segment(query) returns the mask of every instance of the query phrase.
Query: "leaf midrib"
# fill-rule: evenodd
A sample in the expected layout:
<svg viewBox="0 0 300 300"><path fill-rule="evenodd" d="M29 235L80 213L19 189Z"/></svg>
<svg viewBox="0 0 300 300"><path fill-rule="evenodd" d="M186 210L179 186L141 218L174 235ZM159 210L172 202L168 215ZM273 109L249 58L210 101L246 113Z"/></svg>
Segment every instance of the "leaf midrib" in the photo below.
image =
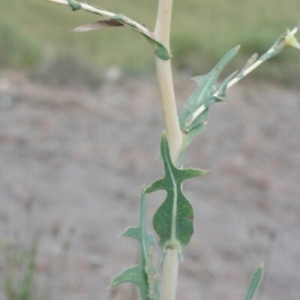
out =
<svg viewBox="0 0 300 300"><path fill-rule="evenodd" d="M171 231L171 237L170 242L175 245L177 242L176 233L176 229L177 211L177 202L178 196L177 198L178 192L178 191L175 178L172 171L171 165L170 156L166 155L165 157L167 158L167 166L170 173L171 181L172 179L173 191L172 212Z"/></svg>

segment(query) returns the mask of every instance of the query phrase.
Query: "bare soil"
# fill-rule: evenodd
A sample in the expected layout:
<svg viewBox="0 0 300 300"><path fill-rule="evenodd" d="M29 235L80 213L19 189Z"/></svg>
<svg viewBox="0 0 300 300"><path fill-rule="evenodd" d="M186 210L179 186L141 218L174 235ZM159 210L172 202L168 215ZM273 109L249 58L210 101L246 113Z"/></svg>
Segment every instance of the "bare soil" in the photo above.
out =
<svg viewBox="0 0 300 300"><path fill-rule="evenodd" d="M35 299L75 300L131 299L132 290L129 285L120 286L112 294L106 289L111 277L138 261L138 244L127 238L116 237L127 227L138 223L139 194L143 184L149 184L163 175L162 162L157 159L162 125L156 83L153 78L123 79L116 82L103 82L98 89L92 91L80 85L53 88L36 83L14 72L5 72L0 77L0 246L0 275L3 281L13 270L7 262L8 251L24 251L29 248L35 231L40 234L38 255L36 261L36 284L34 288ZM193 204L196 212L194 237L184 252L184 263L181 263L177 299L186 300L240 300L244 298L250 276L261 263L265 263L266 270L259 300L300 300L300 90L290 90L271 84L245 82L230 91L231 99L226 103L213 105L207 128L191 146L186 158L186 165L211 170L206 176L185 183L186 194ZM175 83L180 107L195 85L186 78L178 78ZM163 200L164 193L157 193L149 196L149 216ZM5 299L2 285L0 299Z"/></svg>

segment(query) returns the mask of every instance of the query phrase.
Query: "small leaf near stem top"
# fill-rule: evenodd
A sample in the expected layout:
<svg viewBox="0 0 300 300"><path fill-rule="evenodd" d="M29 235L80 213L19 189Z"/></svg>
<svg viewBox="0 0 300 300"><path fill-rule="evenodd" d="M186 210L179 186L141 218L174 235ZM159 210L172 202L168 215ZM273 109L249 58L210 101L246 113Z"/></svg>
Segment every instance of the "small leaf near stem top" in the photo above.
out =
<svg viewBox="0 0 300 300"><path fill-rule="evenodd" d="M288 30L277 38L275 42L269 50L258 58L258 54L255 54L250 58L246 64L228 84L227 88L229 88L245 77L251 72L267 60L279 54L284 47L289 46L296 47L294 48L300 49L300 45L295 36L295 35L300 29L300 22L292 30Z"/></svg>

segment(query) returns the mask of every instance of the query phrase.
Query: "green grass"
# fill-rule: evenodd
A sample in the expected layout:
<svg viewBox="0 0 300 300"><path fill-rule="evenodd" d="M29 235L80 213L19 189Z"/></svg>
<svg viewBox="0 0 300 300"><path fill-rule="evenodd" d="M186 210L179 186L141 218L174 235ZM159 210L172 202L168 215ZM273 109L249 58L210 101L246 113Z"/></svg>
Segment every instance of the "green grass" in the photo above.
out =
<svg viewBox="0 0 300 300"><path fill-rule="evenodd" d="M40 43L32 37L28 36L24 36L17 26L15 22L9 18L1 17L0 26L0 66L21 67L27 67L37 63L42 57L42 48Z"/></svg>
<svg viewBox="0 0 300 300"><path fill-rule="evenodd" d="M152 50L147 41L136 33L124 28L112 28L86 33L73 33L68 30L100 18L96 16L83 11L73 12L67 7L45 2L41 0L0 0L0 65L5 66L25 67L37 65L43 56L64 56L69 53L91 63L98 68L114 65L119 65L126 71L135 73L154 70ZM188 68L195 74L207 72L224 53L236 45L241 44L240 56L235 61L235 67L239 66L254 52L262 53L267 50L278 36L288 28L294 27L299 21L300 2L296 0L283 1L279 0L251 0L243 1L229 0L225 1L195 0L174 1L174 9L171 47L174 55L174 65L177 69ZM156 13L157 1L151 0L94 0L87 2L114 12L121 12L144 24L153 29ZM295 62L299 57L296 49L288 49L273 60L273 65L267 64L260 69L259 74L288 82L293 80L293 75L300 72L300 65Z"/></svg>
<svg viewBox="0 0 300 300"><path fill-rule="evenodd" d="M34 288L34 279L36 271L35 268L35 263L37 254L38 242L38 237L39 236L35 235L32 240L30 249L26 251L23 251L19 249L16 251L9 243L1 245L0 254L4 254L5 260L5 264L2 273L0 277L0 293L2 288L5 295L3 295L6 300L32 300L37 298L33 295L37 292Z"/></svg>

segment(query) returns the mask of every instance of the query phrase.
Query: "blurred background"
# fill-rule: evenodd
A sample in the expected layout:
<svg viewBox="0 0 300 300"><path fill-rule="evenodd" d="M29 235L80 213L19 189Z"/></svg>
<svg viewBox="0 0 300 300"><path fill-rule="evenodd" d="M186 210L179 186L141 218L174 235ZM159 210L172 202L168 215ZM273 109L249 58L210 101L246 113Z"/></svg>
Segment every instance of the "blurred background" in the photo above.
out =
<svg viewBox="0 0 300 300"><path fill-rule="evenodd" d="M154 71L152 51L145 39L141 39L136 33L124 28L109 28L105 30L76 34L69 31L75 27L100 19L96 16L83 11L72 12L68 7L41 1L29 0L25 1L13 0L7 1L1 0L1 46L0 50L1 68L10 67L30 70L33 77L48 81L67 81L65 77L78 76L81 69L83 79L92 83L103 69L113 65L121 68L123 72L133 75ZM240 67L243 62L255 52L262 54L269 48L278 36L288 28L293 28L299 20L299 2L295 0L273 2L269 0L263 1L236 1L232 0L225 2L187 0L183 2L174 2L174 11L171 46L174 57L174 66L176 71L186 70L194 74L206 72L227 51L237 45L241 45L240 54L233 64L232 68ZM153 28L156 15L156 1L140 0L120 1L102 0L93 3L112 12L120 12L145 25L149 28ZM278 79L287 84L295 81L298 73L299 67L294 63L298 53L292 49L286 49L282 54L274 59L272 63L264 66L256 73L272 79ZM57 66L64 70L68 75L57 71ZM51 76L59 78L51 80Z"/></svg>
<svg viewBox="0 0 300 300"><path fill-rule="evenodd" d="M160 113L152 50L147 41L126 28L112 28L86 33L72 33L71 29L100 19L96 16L83 11L72 12L70 8L37 0L0 0L0 300L84 300L91 299L116 300L139 299L135 290L129 285L120 286L112 292L107 290L111 277L138 261L138 247L133 240L117 237L126 227L138 224L140 186L151 182L163 175L162 162L158 160L160 135L163 129ZM191 146L186 158L186 165L211 170L205 177L187 182L185 188L186 194L193 204L196 212L195 235L184 253L185 261L180 267L178 300L215 299L243 299L252 273L263 261L266 267L265 277L257 299L298 300L300 292L300 134L300 53L294 48L286 48L281 54L263 65L238 86L230 90L230 101L212 107L210 119L206 129ZM224 76L243 65L254 52L261 54L267 51L280 34L294 27L300 20L300 3L295 0L281 1L277 0L217 1L175 0L171 43L176 94L179 109L196 87L189 77L207 73L228 50L240 43L241 51L225 71ZM93 4L111 11L127 15L150 28L154 28L157 0L94 0ZM149 217L156 210L164 196L163 192L149 196Z"/></svg>

